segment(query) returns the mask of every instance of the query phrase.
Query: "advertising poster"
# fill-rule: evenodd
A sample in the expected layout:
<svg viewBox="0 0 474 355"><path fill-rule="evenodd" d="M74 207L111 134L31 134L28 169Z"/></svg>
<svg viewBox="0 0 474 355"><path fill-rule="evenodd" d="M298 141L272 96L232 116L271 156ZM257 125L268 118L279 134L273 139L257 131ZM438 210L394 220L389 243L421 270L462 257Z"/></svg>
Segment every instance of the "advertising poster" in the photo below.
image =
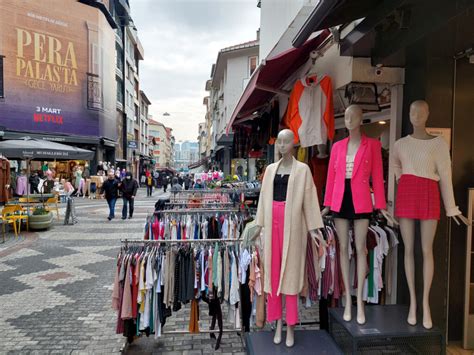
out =
<svg viewBox="0 0 474 355"><path fill-rule="evenodd" d="M115 140L117 135L116 130L115 33L103 14L96 8L71 0L1 0L0 5L0 54L3 58L4 98L0 98L0 123L5 129L37 133L62 134L85 136L101 136Z"/></svg>

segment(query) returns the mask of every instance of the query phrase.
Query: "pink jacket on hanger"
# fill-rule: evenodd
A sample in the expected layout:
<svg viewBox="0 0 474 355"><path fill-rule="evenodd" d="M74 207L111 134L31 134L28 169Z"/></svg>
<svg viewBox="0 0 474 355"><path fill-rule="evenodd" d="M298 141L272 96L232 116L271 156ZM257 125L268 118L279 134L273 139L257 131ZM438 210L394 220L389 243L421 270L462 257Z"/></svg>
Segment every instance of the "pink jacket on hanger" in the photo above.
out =
<svg viewBox="0 0 474 355"><path fill-rule="evenodd" d="M351 182L354 208L356 213L369 213L376 209L386 209L386 204L384 188L383 171L381 149L381 144L377 139L369 138L362 134L361 143L355 157L354 165ZM346 157L349 137L335 143L332 149L329 164L325 195L324 205L330 207L331 211L339 212L342 204L345 186L346 166ZM372 202L370 186L371 181L374 194L375 207Z"/></svg>

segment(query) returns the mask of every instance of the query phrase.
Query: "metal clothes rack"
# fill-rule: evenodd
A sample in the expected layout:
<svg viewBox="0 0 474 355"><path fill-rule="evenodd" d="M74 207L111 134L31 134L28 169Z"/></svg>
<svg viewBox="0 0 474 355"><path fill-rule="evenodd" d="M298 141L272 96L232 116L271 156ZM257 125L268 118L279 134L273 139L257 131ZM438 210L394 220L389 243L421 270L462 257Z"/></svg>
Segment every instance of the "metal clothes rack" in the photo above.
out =
<svg viewBox="0 0 474 355"><path fill-rule="evenodd" d="M261 188L247 188L241 187L243 188L233 188L211 189L202 189L188 190L172 191L169 193L174 194L202 194L213 193L217 194L232 193L244 193L259 192Z"/></svg>
<svg viewBox="0 0 474 355"><path fill-rule="evenodd" d="M223 213L234 213L242 211L242 209L238 208L215 209L199 208L184 208L182 209L173 209L167 210L155 211L155 215L158 214L166 214L164 213L171 214L206 214Z"/></svg>
<svg viewBox="0 0 474 355"><path fill-rule="evenodd" d="M163 240L154 240L132 239L121 239L121 243L126 245L131 244L143 244L147 245L160 244L169 244L174 243L181 244L190 244L217 243L237 243L243 240L235 238L223 239L213 239L185 239L177 240L173 239ZM203 334L220 333L220 329L204 329L196 333L192 333L188 330L162 331L161 335L182 335L189 334L196 335ZM243 336L244 332L243 325L242 321L240 328L228 329L223 329L221 333L237 333L240 337L243 343ZM127 340L120 350L121 352L125 352L129 344ZM241 310L241 304L239 307L240 317L242 317ZM239 288L240 290L240 283Z"/></svg>

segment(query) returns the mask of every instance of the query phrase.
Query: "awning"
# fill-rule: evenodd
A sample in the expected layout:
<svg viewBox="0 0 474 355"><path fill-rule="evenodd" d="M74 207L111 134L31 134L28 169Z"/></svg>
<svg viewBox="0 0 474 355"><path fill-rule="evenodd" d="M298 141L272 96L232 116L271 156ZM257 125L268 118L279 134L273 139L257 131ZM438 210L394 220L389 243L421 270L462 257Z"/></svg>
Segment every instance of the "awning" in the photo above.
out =
<svg viewBox="0 0 474 355"><path fill-rule="evenodd" d="M194 169L199 167L208 163L210 159L210 157L204 157L198 161L193 163L188 166L189 169Z"/></svg>
<svg viewBox="0 0 474 355"><path fill-rule="evenodd" d="M378 6L389 1L377 0L320 0L318 4L308 18L295 37L292 43L294 47L301 47L313 32L323 29L326 29L338 25L351 22L355 20L366 16L367 14Z"/></svg>
<svg viewBox="0 0 474 355"><path fill-rule="evenodd" d="M267 60L259 66L251 78L232 114L230 121L226 128L226 134L229 134L231 128L234 123L251 118L254 113L269 102L274 95L284 92L280 88L296 70L308 61L310 52L317 48L331 33L327 30L321 32L318 36L308 41L301 48L293 48L279 54Z"/></svg>
<svg viewBox="0 0 474 355"><path fill-rule="evenodd" d="M99 138L95 137L82 136L72 135L68 136L62 135L51 135L40 133L21 132L9 131L2 131L0 135L4 140L9 139L20 139L26 136L37 139L42 140L51 141L61 143L71 143L98 145L100 141Z"/></svg>
<svg viewBox="0 0 474 355"><path fill-rule="evenodd" d="M21 139L9 140L0 142L0 153L1 153L8 158L31 159L56 160L90 160L94 158L95 153L92 151L75 147L54 142L25 137Z"/></svg>

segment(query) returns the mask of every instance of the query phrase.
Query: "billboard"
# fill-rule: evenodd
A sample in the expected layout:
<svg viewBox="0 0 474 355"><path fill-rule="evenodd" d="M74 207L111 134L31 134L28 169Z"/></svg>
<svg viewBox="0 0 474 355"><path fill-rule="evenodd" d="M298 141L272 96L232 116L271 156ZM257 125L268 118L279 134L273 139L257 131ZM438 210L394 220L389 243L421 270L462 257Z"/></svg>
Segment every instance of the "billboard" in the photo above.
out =
<svg viewBox="0 0 474 355"><path fill-rule="evenodd" d="M8 129L38 133L78 135L83 136L106 137L113 140L117 138L116 126L115 33L103 14L97 8L80 3L75 0L1 0L0 5L0 54L3 58L4 97L0 99L0 125Z"/></svg>

